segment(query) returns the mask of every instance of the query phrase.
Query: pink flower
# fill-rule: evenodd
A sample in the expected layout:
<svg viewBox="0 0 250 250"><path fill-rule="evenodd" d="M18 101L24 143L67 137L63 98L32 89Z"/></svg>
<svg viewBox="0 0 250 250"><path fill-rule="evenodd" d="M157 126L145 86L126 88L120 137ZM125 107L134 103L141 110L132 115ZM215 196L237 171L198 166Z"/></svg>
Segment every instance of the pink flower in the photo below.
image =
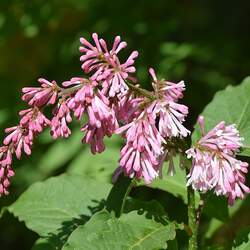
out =
<svg viewBox="0 0 250 250"><path fill-rule="evenodd" d="M5 145L9 145L15 152L18 159L22 158L21 157L22 150L28 155L32 154L31 153L31 147L33 143L33 140L34 136L43 131L44 127L50 125L50 122L42 113L37 107L33 107L35 108L31 108L24 110L20 111L19 113L21 117L20 124L17 126L12 127L5 129L5 132L9 134L5 137L4 142Z"/></svg>
<svg viewBox="0 0 250 250"><path fill-rule="evenodd" d="M144 178L146 183L151 183L153 179L157 177L159 171L158 167L159 165L158 158L163 152L162 147L162 143L165 142L164 140L156 128L154 119L147 114L143 112L137 119L130 123L118 129L116 133L122 133L126 131L125 135L126 139L126 144L121 151L120 166L123 170L126 175L139 179Z"/></svg>
<svg viewBox="0 0 250 250"><path fill-rule="evenodd" d="M81 86L74 96L69 99L68 103L68 107L74 111L75 116L80 120L84 112L88 113L89 121L90 125L100 128L103 120L108 120L112 123L117 123L114 113L109 106L109 99L105 96L103 92L96 88L97 83L94 81L89 81L87 82L83 80L81 82L78 77L71 80L74 84L80 84L77 86Z"/></svg>
<svg viewBox="0 0 250 250"><path fill-rule="evenodd" d="M157 100L148 108L148 112L151 112L155 117L159 116L159 123L158 125L160 134L164 137L169 137L167 138L176 137L185 137L189 135L190 131L185 128L182 124L185 120L185 118L188 114L188 110L187 106L170 101L167 101Z"/></svg>
<svg viewBox="0 0 250 250"><path fill-rule="evenodd" d="M91 145L91 150L92 154L100 153L104 151L105 150L104 139L105 133L103 127L98 128L98 127L91 125L88 123L82 127L81 131L86 133L82 140L83 143L87 143Z"/></svg>
<svg viewBox="0 0 250 250"><path fill-rule="evenodd" d="M121 64L120 63L118 58L113 62L112 62L111 66L113 67L108 76L105 80L103 84L104 89L109 89L108 93L110 97L114 97L116 95L120 93L124 94L125 93L129 90L129 88L126 82L127 79L132 81L136 80L128 74L133 73L136 71L135 66L131 66L134 64L134 59L138 57L138 51L133 51L125 63Z"/></svg>
<svg viewBox="0 0 250 250"><path fill-rule="evenodd" d="M83 46L80 47L80 51L84 53L83 54L80 59L83 62L82 67L85 73L93 72L93 75L91 76L91 80L101 82L103 88L105 92L108 92L110 97L114 97L116 94L123 93L127 92L129 88L126 83L126 79L133 81L135 79L129 75L135 72L135 68L133 65L135 60L138 56L138 51L133 51L128 58L125 63L120 63L119 59L117 55L121 49L125 48L128 45L124 42L121 42L121 38L118 36L115 38L112 49L109 51L106 43L103 39L99 39L97 34L95 32L92 36L95 43L95 45L91 45L88 41L83 38L79 39Z"/></svg>
<svg viewBox="0 0 250 250"><path fill-rule="evenodd" d="M248 163L236 159L235 156L239 149L242 145L238 130L232 125L226 126L224 122L221 122L205 135L204 122L204 117L199 117L198 121L200 125L203 136L196 144L197 145L186 151L188 158L193 158L192 168L188 176L188 180L187 185L191 185L196 190L204 192L213 189L217 195L223 195L229 198L229 204L233 204L236 198L238 197L242 199L244 197L244 193L249 193L250 189L245 184L245 175L248 171Z"/></svg>
<svg viewBox="0 0 250 250"><path fill-rule="evenodd" d="M6 195L10 192L8 192L8 188L10 184L10 178L14 176L14 171L13 171L11 166L12 162L12 154L8 146L3 146L1 147L0 148L0 196L2 195Z"/></svg>
<svg viewBox="0 0 250 250"><path fill-rule="evenodd" d="M159 130L160 134L164 137L185 137L189 135L190 131L185 128L182 124L185 120L188 113L188 107L184 105L177 103L178 99L183 97L183 91L185 90L185 86L183 81L177 84L171 83L164 80L158 81L155 74L154 70L150 67L149 71L153 79L153 84L152 82L154 88L155 94L157 98L148 109L148 112L151 112L155 117L159 116Z"/></svg>
<svg viewBox="0 0 250 250"><path fill-rule="evenodd" d="M26 87L21 90L25 94L22 96L22 100L26 101L30 105L32 106L36 106L40 107L45 105L54 104L56 101L57 96L59 88L55 81L50 82L45 79L41 78L37 80L41 85L41 87Z"/></svg>
<svg viewBox="0 0 250 250"><path fill-rule="evenodd" d="M33 139L34 135L33 132L26 127L21 126L23 125L20 125L16 126L5 129L5 132L10 134L5 137L4 142L5 145L11 145L14 149L15 152L18 159L22 158L21 157L22 149L28 155L32 154L31 153L31 147L33 143Z"/></svg>
<svg viewBox="0 0 250 250"><path fill-rule="evenodd" d="M237 153L242 144L243 138L239 137L239 132L236 128L234 124L226 126L224 121L221 122L217 125L209 132L205 135L204 120L204 119L201 115L198 120L199 123L203 134L203 136L200 140L201 145L202 145L211 149L212 150L221 150L226 153L232 155L234 155L236 151Z"/></svg>
<svg viewBox="0 0 250 250"><path fill-rule="evenodd" d="M106 42L102 39L99 39L97 34L93 33L92 35L95 45L90 44L85 38L80 38L80 41L82 45L79 49L83 54L80 59L83 62L82 67L85 73L89 73L95 71L96 71L95 76L95 80L99 76L105 75L105 71L109 69L109 63L113 60L113 56L117 56L120 50L121 50L127 46L126 42L121 42L121 37L117 36L114 41L112 50L109 52L107 48Z"/></svg>
<svg viewBox="0 0 250 250"><path fill-rule="evenodd" d="M88 123L83 126L81 130L86 134L82 140L82 141L91 145L91 150L93 154L102 152L105 148L103 142L104 136L111 136L118 127L118 123L113 109L111 109L109 100L102 91L97 88L97 82L80 78L72 78L71 81L65 82L64 86L74 85L77 90L75 94L68 99L67 105L70 109L74 111L74 115L79 119L81 119L84 113L88 113Z"/></svg>
<svg viewBox="0 0 250 250"><path fill-rule="evenodd" d="M105 136L111 137L115 130L117 129L118 125L116 122L116 120L111 118L111 119L101 121L101 125L99 126L94 125L89 122L82 127L81 131L85 133L85 134L82 140L83 143L87 143L91 145L91 152L94 154L103 152L105 150L104 139Z"/></svg>
<svg viewBox="0 0 250 250"><path fill-rule="evenodd" d="M51 121L51 134L54 139L61 137L66 138L70 136L71 132L71 131L68 126L67 123L70 123L72 120L69 107L68 108L67 101L63 100L61 100L55 108L54 107L53 114L54 116Z"/></svg>
<svg viewBox="0 0 250 250"><path fill-rule="evenodd" d="M21 117L21 118L20 122L21 126L26 127L31 131L32 131L35 133L41 133L46 126L50 125L50 122L37 107L33 107L35 108L31 108L24 110L20 111L19 114Z"/></svg>
<svg viewBox="0 0 250 250"><path fill-rule="evenodd" d="M71 80L63 83L64 86L67 86L74 85L77 90L74 96L70 97L68 102L67 105L70 109L74 111L74 114L76 118L80 120L82 117L88 106L91 105L92 101L94 98L94 92L95 88L97 85L97 83L93 81L90 81L84 78L72 78Z"/></svg>
<svg viewBox="0 0 250 250"><path fill-rule="evenodd" d="M183 98L183 93L185 90L185 85L184 81L180 81L179 83L175 83L164 80L165 79L159 80L157 78L155 72L153 68L151 68L150 67L149 72L153 80L153 82L152 84L156 93L158 93L161 95L163 95L165 100L176 102L180 99Z"/></svg>
<svg viewBox="0 0 250 250"><path fill-rule="evenodd" d="M141 113L140 104L143 102L144 98L140 97L134 97L132 93L128 93L126 94L120 95L118 99L118 102L113 105L113 108L115 111L116 116L118 121L124 124L129 123L135 118L137 118L140 114Z"/></svg>

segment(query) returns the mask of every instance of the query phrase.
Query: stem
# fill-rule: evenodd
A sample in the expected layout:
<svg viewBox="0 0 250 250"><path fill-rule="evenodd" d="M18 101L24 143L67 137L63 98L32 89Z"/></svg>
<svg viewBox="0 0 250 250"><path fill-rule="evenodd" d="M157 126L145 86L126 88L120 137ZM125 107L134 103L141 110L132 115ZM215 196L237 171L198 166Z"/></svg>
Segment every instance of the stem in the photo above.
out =
<svg viewBox="0 0 250 250"><path fill-rule="evenodd" d="M126 82L126 83L130 89L136 93L137 93L146 97L151 100L156 100L156 97L149 91L138 87L134 85L127 81Z"/></svg>
<svg viewBox="0 0 250 250"><path fill-rule="evenodd" d="M199 226L202 211L205 205L205 198L206 198L204 194L200 193L200 200L198 208L196 211L196 220Z"/></svg>
<svg viewBox="0 0 250 250"><path fill-rule="evenodd" d="M130 193L132 188L136 185L136 183L135 179L132 179L132 180L126 191L125 195L124 195L120 211L120 215L122 215L124 211L125 206L127 198Z"/></svg>
<svg viewBox="0 0 250 250"><path fill-rule="evenodd" d="M189 239L189 250L196 250L197 248L197 238L198 224L196 220L195 200L195 193L193 189L189 186L187 189L188 201L188 223L192 233L191 237Z"/></svg>
<svg viewBox="0 0 250 250"><path fill-rule="evenodd" d="M63 89L65 88L60 88L59 96L63 96L72 94L73 93L83 87L81 86L83 85L77 85L69 88L67 88Z"/></svg>
<svg viewBox="0 0 250 250"><path fill-rule="evenodd" d="M188 207L188 225L192 232L192 234L189 239L189 250L198 250L197 243L198 225L196 212L195 205L195 192L191 186L188 186L187 189ZM186 172L188 175L189 171L189 167L186 161Z"/></svg>

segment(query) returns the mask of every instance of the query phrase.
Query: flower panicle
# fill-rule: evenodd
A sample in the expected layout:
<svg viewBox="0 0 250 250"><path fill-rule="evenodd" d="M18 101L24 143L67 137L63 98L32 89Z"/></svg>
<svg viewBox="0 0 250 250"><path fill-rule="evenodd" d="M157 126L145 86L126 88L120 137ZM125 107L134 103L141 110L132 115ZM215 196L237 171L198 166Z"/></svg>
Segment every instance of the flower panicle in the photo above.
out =
<svg viewBox="0 0 250 250"><path fill-rule="evenodd" d="M236 155L242 145L242 139L239 135L239 132L235 125L226 125L223 121L219 123L211 130L205 134L204 117L199 117L198 122L200 126L203 137L198 141L196 145L186 151L188 158L192 158L192 167L188 177L187 185L191 185L194 189L202 192L206 192L213 189L216 195L222 195L228 197L229 204L232 205L237 197L243 199L246 193L250 193L250 189L245 184L245 176L248 171L248 163L236 159Z"/></svg>
<svg viewBox="0 0 250 250"><path fill-rule="evenodd" d="M187 137L191 132L183 125L190 110L187 106L178 102L184 97L185 85L184 81L174 83L163 79L159 80L153 68L149 69L153 91L141 89L134 75L136 71L134 64L138 55L138 51L133 51L123 63L119 58L119 52L127 47L127 43L121 40L121 36L116 36L110 49L105 41L95 33L92 36L93 44L84 38L80 38L81 68L87 77L74 77L64 82L59 86L56 81L49 81L43 78L38 79L39 87L26 87L22 89L22 100L28 104L28 108L19 112L20 120L18 125L6 129L7 134L0 149L0 194L8 194L8 188L10 184L10 179L14 174L12 163L13 155L19 160L23 154L31 155L34 139L48 126L53 139L69 137L72 132L69 125L74 117L81 122L87 116L87 121L80 127L83 133L82 142L89 144L92 154L100 153L105 150L104 137L110 137L114 134L121 134L126 141L120 152L119 166L115 172L115 177L122 172L131 178L142 179L149 185L155 178L162 176L163 161L169 161L168 173L174 176L175 170L173 158L179 151L178 147L173 147L173 141ZM212 189L219 195L226 195L232 204L236 197L242 198L249 190L244 183L248 164L238 160L234 157L243 144L235 125L226 126L224 122L219 123L216 127L206 134L204 126L204 119L200 117L199 122L203 136L196 145L187 151L187 156L193 159L193 166L188 178L188 184L201 191L206 191ZM51 118L46 117L44 109L52 105Z"/></svg>

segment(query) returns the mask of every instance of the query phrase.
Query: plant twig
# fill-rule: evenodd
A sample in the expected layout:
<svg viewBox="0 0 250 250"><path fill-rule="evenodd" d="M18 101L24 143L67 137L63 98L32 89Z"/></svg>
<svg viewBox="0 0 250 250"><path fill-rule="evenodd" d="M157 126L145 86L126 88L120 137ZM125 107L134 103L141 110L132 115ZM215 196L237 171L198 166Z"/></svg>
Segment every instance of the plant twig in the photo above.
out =
<svg viewBox="0 0 250 250"><path fill-rule="evenodd" d="M149 91L145 89L138 87L127 81L126 82L126 83L130 89L136 93L144 96L151 100L156 100L156 97Z"/></svg>
<svg viewBox="0 0 250 250"><path fill-rule="evenodd" d="M191 186L188 186L187 189L188 208L188 225L192 232L192 234L189 239L189 250L197 250L197 243L198 225L197 216L196 212L195 203L195 192ZM190 164L187 160L185 165L186 171L187 175L188 174L190 169Z"/></svg>
<svg viewBox="0 0 250 250"><path fill-rule="evenodd" d="M199 226L201 214L205 204L205 198L204 194L200 194L200 200L199 205L196 211L196 221Z"/></svg>
<svg viewBox="0 0 250 250"><path fill-rule="evenodd" d="M120 215L122 215L124 211L125 205L126 204L127 198L129 195L132 189L132 188L136 186L136 182L135 179L132 179L132 180L130 184L127 189L122 202L120 213Z"/></svg>

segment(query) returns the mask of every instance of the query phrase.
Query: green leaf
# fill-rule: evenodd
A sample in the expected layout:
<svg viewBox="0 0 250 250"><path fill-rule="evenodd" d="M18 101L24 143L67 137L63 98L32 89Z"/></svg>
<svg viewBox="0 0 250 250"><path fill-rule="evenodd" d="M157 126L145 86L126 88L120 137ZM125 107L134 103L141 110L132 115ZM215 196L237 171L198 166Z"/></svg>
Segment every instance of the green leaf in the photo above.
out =
<svg viewBox="0 0 250 250"><path fill-rule="evenodd" d="M226 224L222 221L214 218L209 222L207 230L205 234L205 238L208 239L212 238L215 233ZM230 206L228 207L229 219L232 223L233 218L238 218L238 216L236 216L236 214L242 207L245 202L248 202L248 199L242 200L239 199L235 201L234 206Z"/></svg>
<svg viewBox="0 0 250 250"><path fill-rule="evenodd" d="M55 249L54 245L49 242L49 239L43 238L39 238L35 243L32 248L32 250L55 250Z"/></svg>
<svg viewBox="0 0 250 250"><path fill-rule="evenodd" d="M250 236L249 227L247 230L242 232L241 234L237 236L234 242L234 246L233 249L238 250L249 250L250 248Z"/></svg>
<svg viewBox="0 0 250 250"><path fill-rule="evenodd" d="M166 241L175 239L175 226L172 224L164 225L153 220L147 219L144 215L140 215L136 212L132 212L128 214L123 214L120 218L116 218L105 211L102 211L92 217L90 221L83 226L79 226L70 236L67 242L63 248L63 250L81 250L86 249L99 250L114 249L118 250L135 249L149 250L156 249L166 249L167 246Z"/></svg>
<svg viewBox="0 0 250 250"><path fill-rule="evenodd" d="M128 198L126 201L124 208L124 213L128 213L135 210L139 213L137 214L143 214L149 219L154 219L155 221L163 223L163 224L169 221L166 212L164 208L159 202L155 200L147 201L143 201L136 199L132 198Z"/></svg>
<svg viewBox="0 0 250 250"><path fill-rule="evenodd" d="M39 164L37 167L40 171L44 173L44 175L47 175L53 171L61 167L74 157L80 150L80 149L84 147L81 142L82 133L80 131L76 130L75 130L73 134L68 138L63 140L59 140L49 147L49 149L45 152L43 156L40 160Z"/></svg>
<svg viewBox="0 0 250 250"><path fill-rule="evenodd" d="M209 193L207 195L206 193L205 204L205 205L203 209L203 212L211 217L211 218L215 218L224 222L226 222L229 218L229 216L228 203L226 198L221 196L216 196L215 194Z"/></svg>
<svg viewBox="0 0 250 250"><path fill-rule="evenodd" d="M131 178L127 177L122 174L121 173L116 182L113 186L111 190L107 199L107 205L106 207L108 211L114 211L116 215L116 216L120 216L123 211L124 206L126 201L126 199L133 185L133 181Z"/></svg>
<svg viewBox="0 0 250 250"><path fill-rule="evenodd" d="M179 166L179 161L178 157L175 157L174 160L175 170L176 172L174 176L172 176L168 175L167 170L168 172L168 163L164 163L163 170L163 179L159 178L155 179L150 185L147 186L154 188L162 190L170 193L175 196L175 197L180 198L187 204L187 200L186 179L186 174L185 170L181 169ZM199 196L198 192L196 192L195 196L197 203L196 201L197 205L199 201Z"/></svg>
<svg viewBox="0 0 250 250"><path fill-rule="evenodd" d="M136 210L141 214L145 214L147 218L147 216L151 218L161 216L166 216L166 212L163 206L157 201L156 200L144 201L132 198L128 198L126 201L124 211L126 213Z"/></svg>
<svg viewBox="0 0 250 250"><path fill-rule="evenodd" d="M112 174L117 167L118 165L119 156L120 152L119 147L116 147L118 146L111 144L113 145L106 145L106 148L104 152L100 154L96 154L96 155L91 154L89 148L84 149L72 162L69 166L67 171L70 173L76 174L80 174L84 176L93 178L93 179L105 181L110 183L111 181ZM110 140L114 141L113 138Z"/></svg>
<svg viewBox="0 0 250 250"><path fill-rule="evenodd" d="M205 123L206 131L210 130L222 120L229 124L236 124L241 136L244 137L244 141L243 150L240 154L246 156L250 156L250 96L250 77L248 77L240 85L233 87L229 86L224 90L217 92L212 101L207 105L202 114L205 118ZM197 124L195 130L192 137L192 141L195 143L200 137L200 132Z"/></svg>
<svg viewBox="0 0 250 250"><path fill-rule="evenodd" d="M105 199L111 189L111 185L107 183L103 183L84 178L81 176L73 176L64 174L58 177L53 177L43 182L39 182L34 184L25 192L21 196L17 201L7 209L16 216L20 221L24 221L27 227L40 235L40 236L50 238L51 242L63 243L63 242L72 231L80 224L84 224L94 212L101 210L104 207Z"/></svg>

